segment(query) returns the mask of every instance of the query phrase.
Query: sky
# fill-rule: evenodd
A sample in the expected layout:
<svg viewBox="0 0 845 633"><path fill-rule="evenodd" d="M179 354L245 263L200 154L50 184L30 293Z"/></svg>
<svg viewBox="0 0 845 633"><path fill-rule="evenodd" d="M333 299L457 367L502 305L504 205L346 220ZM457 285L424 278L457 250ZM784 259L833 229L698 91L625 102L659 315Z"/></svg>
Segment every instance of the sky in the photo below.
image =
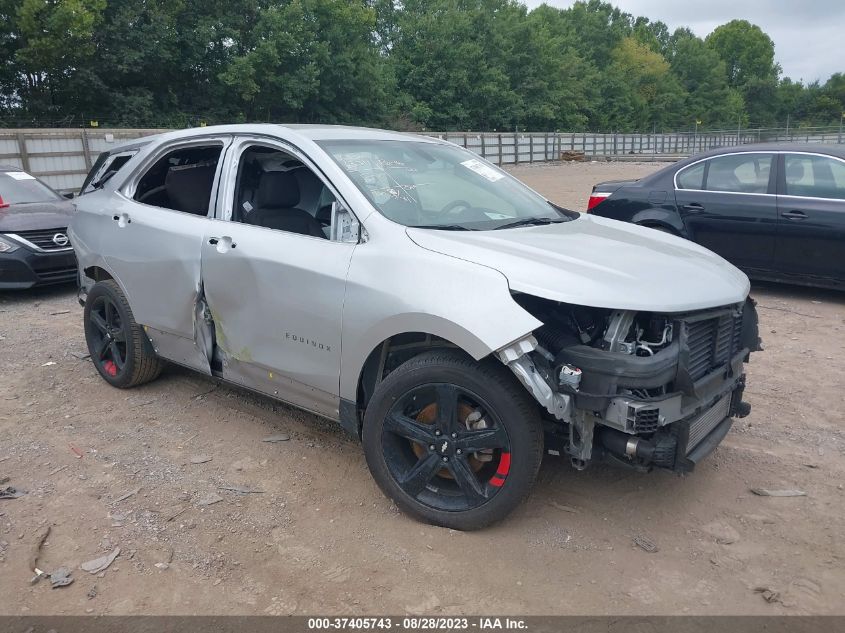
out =
<svg viewBox="0 0 845 633"><path fill-rule="evenodd" d="M782 66L783 76L809 83L818 79L823 83L835 72L845 72L845 58L842 54L842 39L845 34L845 0L607 0L612 4L635 16L646 16L652 21L664 21L672 32L679 27L687 26L698 36L705 37L716 27L734 19L745 19L758 26L771 37L775 45L775 60ZM545 3L560 8L570 7L575 0L546 0ZM522 0L530 9L543 4L543 0Z"/></svg>

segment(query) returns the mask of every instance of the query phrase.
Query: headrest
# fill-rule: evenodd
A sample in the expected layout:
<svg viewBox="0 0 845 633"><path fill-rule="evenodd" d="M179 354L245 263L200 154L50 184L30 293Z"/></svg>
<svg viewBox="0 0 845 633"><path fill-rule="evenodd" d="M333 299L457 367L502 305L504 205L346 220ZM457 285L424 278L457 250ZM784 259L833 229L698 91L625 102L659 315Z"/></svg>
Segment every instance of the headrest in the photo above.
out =
<svg viewBox="0 0 845 633"><path fill-rule="evenodd" d="M794 183L801 181L804 177L805 171L804 164L800 161L794 160L787 163L786 174L786 181Z"/></svg>
<svg viewBox="0 0 845 633"><path fill-rule="evenodd" d="M165 180L166 190L171 203L176 210L206 215L208 209L216 167L216 163L204 163L200 164L171 167L168 171Z"/></svg>
<svg viewBox="0 0 845 633"><path fill-rule="evenodd" d="M271 171L262 174L259 184L256 199L256 207L261 208L294 208L300 201L300 193L297 180L293 173L288 171Z"/></svg>

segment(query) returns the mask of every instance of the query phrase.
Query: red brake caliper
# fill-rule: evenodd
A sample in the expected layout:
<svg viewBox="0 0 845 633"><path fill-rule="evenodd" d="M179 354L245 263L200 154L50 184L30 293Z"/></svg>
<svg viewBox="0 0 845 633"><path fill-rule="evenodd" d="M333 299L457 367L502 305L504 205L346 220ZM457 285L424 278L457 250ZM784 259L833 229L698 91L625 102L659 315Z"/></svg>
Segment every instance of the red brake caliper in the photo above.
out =
<svg viewBox="0 0 845 633"><path fill-rule="evenodd" d="M492 486L501 487L505 482L505 480L510 468L511 458L510 453L503 452L501 455L499 464L496 473L489 481Z"/></svg>
<svg viewBox="0 0 845 633"><path fill-rule="evenodd" d="M103 364L103 368L107 374L113 377L117 375L118 370L115 364L112 360L106 360Z"/></svg>

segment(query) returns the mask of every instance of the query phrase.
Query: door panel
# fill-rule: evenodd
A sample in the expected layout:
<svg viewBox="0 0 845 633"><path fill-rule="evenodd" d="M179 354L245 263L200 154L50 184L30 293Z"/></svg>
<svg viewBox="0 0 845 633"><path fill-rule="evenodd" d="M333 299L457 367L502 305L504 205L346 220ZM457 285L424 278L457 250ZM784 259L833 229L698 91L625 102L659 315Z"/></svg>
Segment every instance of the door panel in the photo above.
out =
<svg viewBox="0 0 845 633"><path fill-rule="evenodd" d="M677 177L679 188L702 177L702 188L676 189L675 196L679 214L691 239L720 255L732 263L746 270L766 270L771 268L774 253L777 224L776 198L774 193L774 155L767 153L746 153L715 157L704 162L704 174L692 173L699 165L694 165L680 172Z"/></svg>
<svg viewBox="0 0 845 633"><path fill-rule="evenodd" d="M833 158L807 154L784 154L781 159L782 163L778 200L779 220L777 242L777 271L785 275L796 275L826 280L845 281L845 162Z"/></svg>
<svg viewBox="0 0 845 633"><path fill-rule="evenodd" d="M119 200L117 206L109 210L111 217L101 236L101 250L108 268L125 290L136 321L144 326L158 353L163 357L207 374L211 374L209 336L203 314L201 278L201 256L203 240L210 220L206 215L214 206L214 194L230 137L213 137L165 146L150 156L140 175L124 186L124 192L113 196L110 200ZM186 171L195 167L204 171L204 177L185 182ZM148 203L139 202L131 198L144 196L144 188L153 185ZM191 212L181 211L185 197L196 208ZM192 151L203 158L204 162L191 163ZM216 164L205 159L216 154Z"/></svg>
<svg viewBox="0 0 845 633"><path fill-rule="evenodd" d="M341 322L347 272L355 245L235 222L216 220L210 222L202 247L202 263L205 294L215 325L216 343L223 356L222 374L225 378L332 418L338 418L341 339Z"/></svg>
<svg viewBox="0 0 845 633"><path fill-rule="evenodd" d="M208 219L149 206L125 199L115 212L102 237L102 250L107 266L125 290L136 321L152 330L148 332L159 354L173 361L210 374L208 359L196 343L195 313L200 284L200 253Z"/></svg>

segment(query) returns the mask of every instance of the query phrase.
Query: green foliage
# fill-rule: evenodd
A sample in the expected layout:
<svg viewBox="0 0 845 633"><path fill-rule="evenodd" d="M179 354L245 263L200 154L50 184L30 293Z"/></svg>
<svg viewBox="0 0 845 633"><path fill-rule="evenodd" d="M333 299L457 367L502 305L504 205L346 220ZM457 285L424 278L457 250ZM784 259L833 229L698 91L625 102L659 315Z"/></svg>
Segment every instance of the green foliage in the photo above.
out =
<svg viewBox="0 0 845 633"><path fill-rule="evenodd" d="M691 128L696 120L704 127L782 125L789 116L791 126L838 123L845 108L845 74L835 74L824 84L802 84L780 76L771 39L758 27L739 19L716 28L704 41L685 28L671 33L663 22L629 14L602 0L579 0L566 10L542 5L530 12L518 0L0 0L0 125L59 125L97 119L102 125L141 126L178 126L237 121L293 121L378 125L404 129L551 130L643 131Z"/></svg>

